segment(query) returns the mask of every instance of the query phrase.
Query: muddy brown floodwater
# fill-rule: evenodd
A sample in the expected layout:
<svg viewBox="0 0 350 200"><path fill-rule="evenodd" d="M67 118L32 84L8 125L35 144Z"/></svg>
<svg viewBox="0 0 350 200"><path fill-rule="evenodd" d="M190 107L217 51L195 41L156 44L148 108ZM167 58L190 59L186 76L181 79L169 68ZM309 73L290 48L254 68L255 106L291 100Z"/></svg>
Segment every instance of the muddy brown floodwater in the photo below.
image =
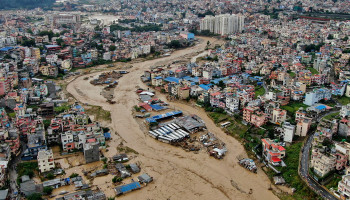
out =
<svg viewBox="0 0 350 200"><path fill-rule="evenodd" d="M112 123L109 125L117 132L119 136L112 134L113 138L109 143L109 151L104 154L109 158L117 153L116 147L119 145L120 137L125 141L124 144L140 153L132 162L141 162L142 171L152 175L155 181L144 188L117 198L120 199L172 199L210 200L239 199L264 199L268 200L279 199L269 190L270 182L267 176L259 169L257 175L248 171L241 167L237 163L237 156L246 156L246 153L242 145L235 139L225 134L221 129L216 126L203 110L191 106L178 103L169 102L170 106L180 109L189 113L196 114L204 120L209 131L214 133L221 140L225 142L228 152L223 160L217 160L211 157L205 152L201 152L197 154L184 151L183 149L162 143L150 137L143 132L132 115L132 109L138 102L135 90L138 86L145 87L139 77L151 66L168 63L186 56L200 53L204 50L208 40L213 44L220 41L213 38L202 38L202 42L193 47L177 51L170 56L133 64L134 67L128 73L118 80L120 84L115 88L114 99L117 103L113 105L108 104L104 98L100 95L101 88L88 84L84 78L93 74L78 77L67 86L67 91L73 95L76 99L83 103L101 106L106 110L111 111ZM101 185L101 189L106 192L107 197L114 196L113 188L109 179L112 177L107 176L106 180L102 178L94 180L94 185ZM253 194L248 194L251 188ZM97 74L102 72L98 72L93 75Z"/></svg>

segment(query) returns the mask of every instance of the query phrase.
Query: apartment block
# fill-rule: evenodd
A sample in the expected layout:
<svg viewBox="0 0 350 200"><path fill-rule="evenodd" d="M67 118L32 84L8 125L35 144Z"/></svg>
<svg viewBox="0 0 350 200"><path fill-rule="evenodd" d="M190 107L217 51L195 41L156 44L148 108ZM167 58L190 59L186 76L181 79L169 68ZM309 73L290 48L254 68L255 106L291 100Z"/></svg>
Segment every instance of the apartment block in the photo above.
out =
<svg viewBox="0 0 350 200"><path fill-rule="evenodd" d="M38 166L41 173L50 171L54 169L55 167L54 159L52 149L44 150L45 149L38 151L37 161L38 159Z"/></svg>

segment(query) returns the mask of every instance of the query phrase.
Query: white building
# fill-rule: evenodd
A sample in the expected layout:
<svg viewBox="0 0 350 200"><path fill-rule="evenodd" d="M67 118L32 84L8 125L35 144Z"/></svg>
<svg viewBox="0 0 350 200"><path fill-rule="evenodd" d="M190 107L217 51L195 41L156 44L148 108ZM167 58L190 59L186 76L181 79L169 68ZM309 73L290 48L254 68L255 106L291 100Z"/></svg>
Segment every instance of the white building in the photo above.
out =
<svg viewBox="0 0 350 200"><path fill-rule="evenodd" d="M295 131L295 125L293 125L289 123L285 123L283 126L284 142L292 143Z"/></svg>
<svg viewBox="0 0 350 200"><path fill-rule="evenodd" d="M72 61L69 59L65 59L67 60L62 61L61 66L62 69L65 70L70 71L72 68Z"/></svg>
<svg viewBox="0 0 350 200"><path fill-rule="evenodd" d="M228 109L232 112L234 112L239 109L239 98L232 97L228 96L227 98L226 96L226 105L227 109Z"/></svg>
<svg viewBox="0 0 350 200"><path fill-rule="evenodd" d="M41 150L39 151L37 156L38 164L39 169L41 173L50 171L54 169L55 167L53 155L53 153L51 149L47 150Z"/></svg>
<svg viewBox="0 0 350 200"><path fill-rule="evenodd" d="M106 60L111 60L111 52L105 52L103 55L103 59Z"/></svg>
<svg viewBox="0 0 350 200"><path fill-rule="evenodd" d="M11 37L0 37L0 48L7 46L15 46L17 44L17 40L16 37L9 36Z"/></svg>
<svg viewBox="0 0 350 200"><path fill-rule="evenodd" d="M349 83L346 87L345 97L346 95L346 97L350 97L350 85Z"/></svg>
<svg viewBox="0 0 350 200"><path fill-rule="evenodd" d="M276 101L277 98L276 93L272 92L269 92L265 94L265 98L268 100Z"/></svg>
<svg viewBox="0 0 350 200"><path fill-rule="evenodd" d="M346 104L348 105L343 105L340 111L340 115L344 118L350 115L350 104Z"/></svg>
<svg viewBox="0 0 350 200"><path fill-rule="evenodd" d="M203 19L201 20L200 25L200 30L208 30L213 33L223 35L228 35L233 33L242 32L244 28L244 16L240 15L221 14L223 15L211 16L207 16Z"/></svg>
<svg viewBox="0 0 350 200"><path fill-rule="evenodd" d="M304 99L304 104L311 106L323 99L327 100L330 99L331 99L332 93L329 89L323 88L319 88L321 89L315 89L314 91L306 93L305 100Z"/></svg>
<svg viewBox="0 0 350 200"><path fill-rule="evenodd" d="M47 63L54 64L58 61L58 56L56 54L53 54L46 56L46 59Z"/></svg>
<svg viewBox="0 0 350 200"><path fill-rule="evenodd" d="M343 176L342 175L342 179L338 184L338 191L341 197L341 199L344 199L349 200L350 198L350 174L348 174Z"/></svg>
<svg viewBox="0 0 350 200"><path fill-rule="evenodd" d="M48 24L75 24L80 22L80 15L78 14L74 14L58 13L60 14L56 14L45 16L45 23Z"/></svg>
<svg viewBox="0 0 350 200"><path fill-rule="evenodd" d="M67 132L61 134L61 139L63 151L68 151L75 148L75 144L73 140L73 135L71 131L67 131Z"/></svg>

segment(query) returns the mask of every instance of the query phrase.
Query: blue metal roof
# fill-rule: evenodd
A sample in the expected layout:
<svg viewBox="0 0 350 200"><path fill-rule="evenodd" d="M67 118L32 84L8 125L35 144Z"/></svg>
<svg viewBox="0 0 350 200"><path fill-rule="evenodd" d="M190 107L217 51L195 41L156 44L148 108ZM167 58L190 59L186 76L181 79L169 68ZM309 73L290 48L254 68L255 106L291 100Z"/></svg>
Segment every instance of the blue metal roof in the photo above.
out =
<svg viewBox="0 0 350 200"><path fill-rule="evenodd" d="M13 49L13 47L3 47L5 48L1 48L0 51L7 51Z"/></svg>
<svg viewBox="0 0 350 200"><path fill-rule="evenodd" d="M320 105L316 107L316 109L321 110L326 109L326 106L324 105Z"/></svg>
<svg viewBox="0 0 350 200"><path fill-rule="evenodd" d="M158 79L156 80L161 79L163 78L160 76L158 76L153 79Z"/></svg>
<svg viewBox="0 0 350 200"><path fill-rule="evenodd" d="M170 117L177 115L182 114L182 111L172 111L174 112L170 112L163 114L157 115L152 117L146 118L146 121L150 123L154 122L158 122L156 121L159 120Z"/></svg>
<svg viewBox="0 0 350 200"><path fill-rule="evenodd" d="M107 133L104 133L104 137L107 138L111 138L111 134L109 132L105 132Z"/></svg>
<svg viewBox="0 0 350 200"><path fill-rule="evenodd" d="M164 79L164 81L171 82L179 83L180 79L173 77L168 77Z"/></svg>
<svg viewBox="0 0 350 200"><path fill-rule="evenodd" d="M209 90L211 85L213 84L206 84L208 85L204 84L201 84L198 86L205 90Z"/></svg>
<svg viewBox="0 0 350 200"><path fill-rule="evenodd" d="M151 105L152 109L157 111L160 110L164 109L165 108L161 106L156 104L151 104L150 107Z"/></svg>
<svg viewBox="0 0 350 200"><path fill-rule="evenodd" d="M138 182L135 182L125 185L119 187L120 191L123 193L134 190L140 188L141 188L140 183Z"/></svg>

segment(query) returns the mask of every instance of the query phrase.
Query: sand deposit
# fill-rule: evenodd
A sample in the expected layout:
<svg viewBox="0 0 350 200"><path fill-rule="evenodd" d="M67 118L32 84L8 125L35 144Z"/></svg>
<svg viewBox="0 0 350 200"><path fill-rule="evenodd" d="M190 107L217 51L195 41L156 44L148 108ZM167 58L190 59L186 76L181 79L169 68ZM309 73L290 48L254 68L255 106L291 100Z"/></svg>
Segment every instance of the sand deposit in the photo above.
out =
<svg viewBox="0 0 350 200"><path fill-rule="evenodd" d="M140 154L131 162L140 162L142 170L154 177L154 182L142 189L120 197L117 199L190 199L194 200L217 199L279 199L268 189L270 186L270 182L265 174L259 169L256 174L249 172L237 164L237 156L247 156L242 145L234 138L225 134L221 129L216 126L203 110L192 106L170 102L170 106L175 107L189 113L196 114L204 120L209 131L213 133L221 140L225 142L228 151L224 159L220 160L210 157L204 152L194 154L173 146L159 142L150 137L141 130L138 124L132 115L132 109L138 102L135 90L138 86L145 87L140 78L144 71L155 65L166 64L172 61L197 54L204 50L208 40L213 44L218 41L212 38L205 38L202 42L194 47L174 52L171 56L133 64L133 68L129 70L130 73L125 75L119 79L119 85L115 88L114 99L117 103L113 105L107 103L104 98L100 96L101 88L89 84L84 78L92 75L96 75L101 72L78 77L67 86L67 91L72 94L75 98L83 103L101 106L106 110L111 111L112 121L110 125L113 130L117 132L124 142L124 144L137 151ZM121 139L116 135L112 133L112 139L109 143L109 151L104 153L106 157L110 157L118 153L116 149ZM94 184L101 185L101 189L106 192L107 197L114 196L113 191L109 185L110 181L102 178L94 179ZM80 171L75 167L68 172ZM157 96L165 99L165 96ZM127 184L131 180L125 180Z"/></svg>

